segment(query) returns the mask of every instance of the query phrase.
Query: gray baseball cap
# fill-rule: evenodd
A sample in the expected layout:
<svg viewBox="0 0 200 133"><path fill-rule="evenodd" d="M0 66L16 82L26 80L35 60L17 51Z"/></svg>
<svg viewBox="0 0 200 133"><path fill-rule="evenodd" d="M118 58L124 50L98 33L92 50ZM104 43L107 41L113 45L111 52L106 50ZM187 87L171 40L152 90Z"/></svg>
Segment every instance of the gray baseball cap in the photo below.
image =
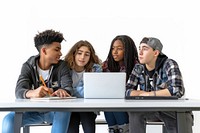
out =
<svg viewBox="0 0 200 133"><path fill-rule="evenodd" d="M153 49L161 51L160 52L160 54L163 54L162 51L163 46L159 39L151 37L147 38L149 39L146 44L153 48Z"/></svg>

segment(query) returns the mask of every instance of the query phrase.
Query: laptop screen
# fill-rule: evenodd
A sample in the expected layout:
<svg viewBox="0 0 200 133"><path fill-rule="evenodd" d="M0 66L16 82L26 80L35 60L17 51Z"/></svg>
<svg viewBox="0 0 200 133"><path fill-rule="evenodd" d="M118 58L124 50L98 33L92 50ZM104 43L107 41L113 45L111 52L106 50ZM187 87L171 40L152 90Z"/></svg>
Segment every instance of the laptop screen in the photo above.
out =
<svg viewBox="0 0 200 133"><path fill-rule="evenodd" d="M84 86L84 98L125 98L125 89L126 77L126 73L122 72L103 72L99 73L95 72L85 72L83 76Z"/></svg>

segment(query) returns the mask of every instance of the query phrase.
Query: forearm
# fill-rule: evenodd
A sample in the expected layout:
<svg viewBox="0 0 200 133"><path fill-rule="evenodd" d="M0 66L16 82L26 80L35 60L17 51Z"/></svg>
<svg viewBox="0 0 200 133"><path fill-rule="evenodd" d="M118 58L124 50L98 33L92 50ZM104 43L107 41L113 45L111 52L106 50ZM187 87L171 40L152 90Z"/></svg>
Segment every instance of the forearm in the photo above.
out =
<svg viewBox="0 0 200 133"><path fill-rule="evenodd" d="M145 93L145 91L139 90L132 90L130 94L130 96L138 96L144 93Z"/></svg>
<svg viewBox="0 0 200 133"><path fill-rule="evenodd" d="M162 89L164 90L160 90L148 92L140 90L132 90L130 94L130 96L171 96L171 95L168 89Z"/></svg>
<svg viewBox="0 0 200 133"><path fill-rule="evenodd" d="M26 92L25 95L26 98L30 98L33 97L34 91L35 90L30 90Z"/></svg>
<svg viewBox="0 0 200 133"><path fill-rule="evenodd" d="M163 90L159 90L150 92L152 94L150 95L163 96L171 96L171 94L168 89L161 89Z"/></svg>

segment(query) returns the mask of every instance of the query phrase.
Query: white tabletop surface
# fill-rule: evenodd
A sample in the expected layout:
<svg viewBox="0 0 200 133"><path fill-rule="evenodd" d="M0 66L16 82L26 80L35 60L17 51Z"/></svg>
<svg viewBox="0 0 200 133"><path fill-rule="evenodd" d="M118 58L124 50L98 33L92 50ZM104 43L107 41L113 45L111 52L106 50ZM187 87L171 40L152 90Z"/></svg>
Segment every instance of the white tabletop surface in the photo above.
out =
<svg viewBox="0 0 200 133"><path fill-rule="evenodd" d="M48 109L55 110L59 110L63 109L68 110L78 111L87 109L88 110L101 111L110 110L115 111L122 110L126 111L139 110L144 110L146 109L156 111L160 111L167 110L165 111L190 110L200 110L200 100L195 99L183 100L185 99L173 100L135 100L115 99L81 99L77 98L75 99L54 100L37 100L33 101L29 99L19 99L11 101L0 101L0 111L17 111L26 110L24 111L32 110L32 111L40 109L41 110L50 110Z"/></svg>
<svg viewBox="0 0 200 133"><path fill-rule="evenodd" d="M0 103L0 111L15 111L16 113L15 117L15 121L19 121L15 123L15 133L19 133L20 131L21 123L18 122L21 121L22 117L22 113L26 111L73 111L73 112L77 111L81 112L86 111L127 111L125 112L134 111L173 111L177 112L177 125L178 133L185 133L187 126L185 116L185 112L190 111L200 111L200 100L196 99L192 99L184 100L186 99L172 100L135 100L115 99L80 99L76 98L76 99L51 100L40 100L20 99L7 101L1 100Z"/></svg>

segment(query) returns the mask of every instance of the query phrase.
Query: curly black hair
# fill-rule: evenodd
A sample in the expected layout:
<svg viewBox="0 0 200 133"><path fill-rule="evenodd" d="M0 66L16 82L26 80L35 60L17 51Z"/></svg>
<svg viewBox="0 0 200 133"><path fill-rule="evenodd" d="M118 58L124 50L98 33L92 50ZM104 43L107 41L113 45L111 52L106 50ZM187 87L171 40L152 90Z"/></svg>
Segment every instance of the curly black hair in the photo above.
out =
<svg viewBox="0 0 200 133"><path fill-rule="evenodd" d="M55 31L51 29L52 30L46 30L40 33L38 32L34 38L35 47L36 47L39 52L41 48L43 45L48 45L54 42L58 42L60 43L64 40L65 40L62 33L58 32Z"/></svg>

